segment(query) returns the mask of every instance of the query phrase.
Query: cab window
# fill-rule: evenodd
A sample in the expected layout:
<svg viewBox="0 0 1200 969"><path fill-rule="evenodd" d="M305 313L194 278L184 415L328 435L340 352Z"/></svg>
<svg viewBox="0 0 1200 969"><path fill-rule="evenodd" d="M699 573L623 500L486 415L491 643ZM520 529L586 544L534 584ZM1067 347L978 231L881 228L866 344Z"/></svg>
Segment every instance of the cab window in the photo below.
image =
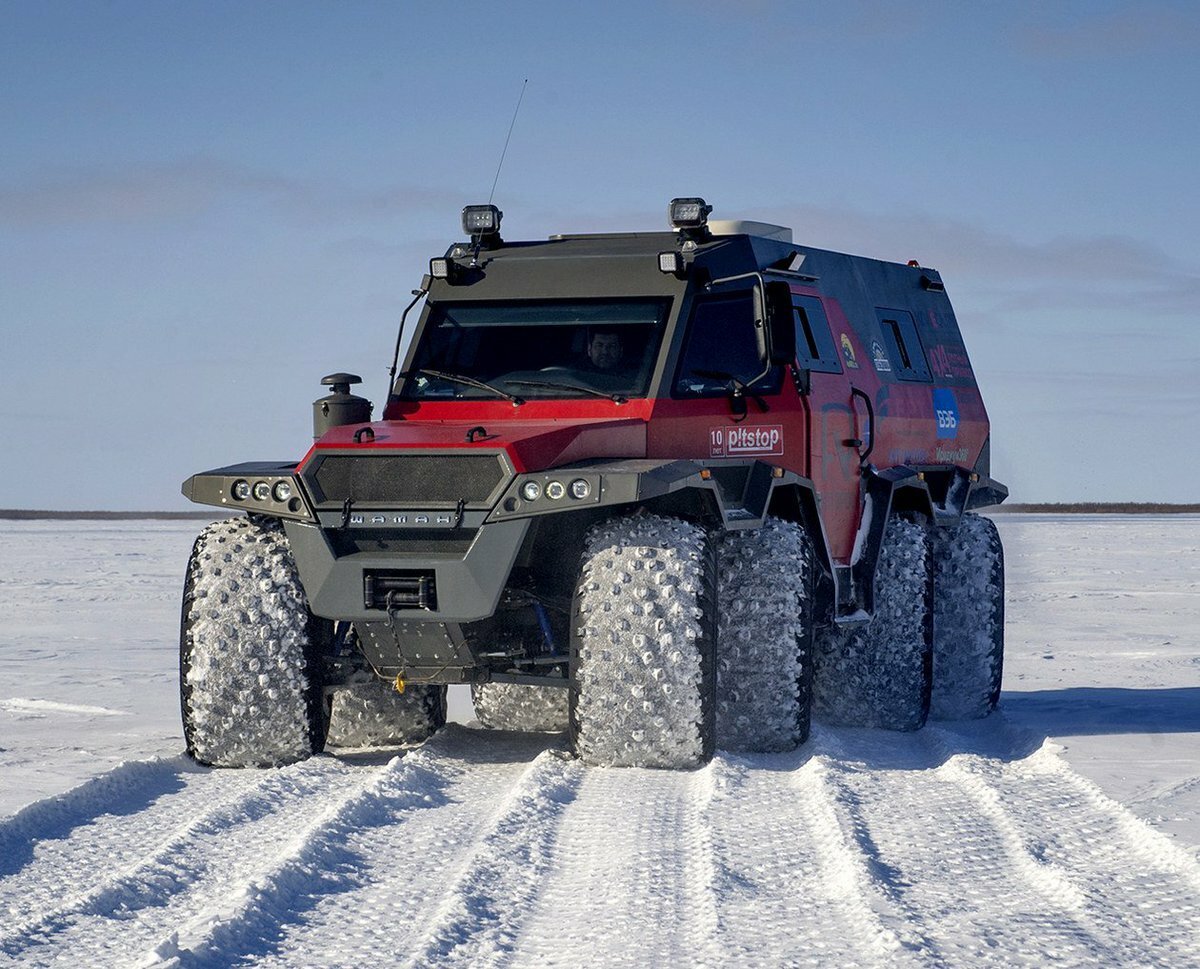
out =
<svg viewBox="0 0 1200 969"><path fill-rule="evenodd" d="M751 290L703 298L695 300L684 345L682 359L674 384L675 397L706 397L727 395L734 380L749 384L764 370L754 327L754 296ZM768 374L752 388L760 394L778 392L781 380L781 367L772 367Z"/></svg>
<svg viewBox="0 0 1200 969"><path fill-rule="evenodd" d="M898 379L908 381L933 382L912 315L908 311L877 308L876 312L884 344L890 359L890 366Z"/></svg>
<svg viewBox="0 0 1200 969"><path fill-rule="evenodd" d="M796 335L797 362L802 369L830 373L841 373L842 369L838 353L830 331L826 313L818 298L793 295L792 301Z"/></svg>

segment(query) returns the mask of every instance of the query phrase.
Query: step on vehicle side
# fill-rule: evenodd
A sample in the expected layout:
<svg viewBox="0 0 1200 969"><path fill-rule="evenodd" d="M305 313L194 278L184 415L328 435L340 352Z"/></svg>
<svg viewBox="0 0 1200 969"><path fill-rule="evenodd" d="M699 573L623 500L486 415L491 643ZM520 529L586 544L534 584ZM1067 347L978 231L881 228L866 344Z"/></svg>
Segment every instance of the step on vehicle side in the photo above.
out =
<svg viewBox="0 0 1200 969"><path fill-rule="evenodd" d="M332 392L314 403L315 443L301 461L236 465L191 476L182 487L187 498L238 514L203 531L190 558L183 602L180 693L188 752L202 763L227 766L287 763L336 746L423 740L444 723L447 684L470 684L481 724L498 729L569 730L574 749L587 764L686 768L705 762L715 749L786 750L805 741L813 714L833 722L911 730L934 716L984 717L998 702L1003 652L1003 560L994 525L971 510L1003 501L1008 490L990 477L988 419L945 287L937 271L799 246L784 227L711 221L703 199L675 199L669 207L672 232L555 236L545 241L505 242L494 205L464 208L465 240L433 260L403 318L381 421L351 388L360 378L339 372L323 379ZM420 304L419 320L398 368L405 318Z"/></svg>

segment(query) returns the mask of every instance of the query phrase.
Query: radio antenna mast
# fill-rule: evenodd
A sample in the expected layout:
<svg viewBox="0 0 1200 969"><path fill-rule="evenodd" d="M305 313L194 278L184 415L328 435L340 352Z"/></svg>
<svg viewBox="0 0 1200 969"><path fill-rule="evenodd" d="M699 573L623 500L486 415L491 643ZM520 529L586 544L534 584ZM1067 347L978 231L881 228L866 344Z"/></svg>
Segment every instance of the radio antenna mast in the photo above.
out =
<svg viewBox="0 0 1200 969"><path fill-rule="evenodd" d="M524 78L523 84L506 138L488 201L489 206L492 203L496 187L503 164L512 133L528 82L528 78Z"/></svg>

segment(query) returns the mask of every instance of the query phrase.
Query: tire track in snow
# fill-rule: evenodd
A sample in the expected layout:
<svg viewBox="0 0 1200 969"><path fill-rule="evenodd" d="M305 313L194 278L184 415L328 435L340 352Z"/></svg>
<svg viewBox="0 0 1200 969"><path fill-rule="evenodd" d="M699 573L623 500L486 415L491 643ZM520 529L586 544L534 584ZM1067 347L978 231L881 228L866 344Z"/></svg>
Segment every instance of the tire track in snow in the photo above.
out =
<svg viewBox="0 0 1200 969"><path fill-rule="evenodd" d="M494 911L502 923L520 916L516 886L505 887L514 877L535 884L531 862L540 853L539 843L523 844L522 839L546 839L553 828L555 804L542 801L569 798L576 766L560 765L546 747L559 745L562 739L542 734L523 734L448 727L411 758L437 755L433 766L443 782L436 811L409 811L392 822L346 831L344 847L356 857L360 885L320 895L306 911L296 908L282 917L278 940L263 951L247 945L241 959L259 969L303 963L323 965L369 965L384 951L396 962L422 944L429 953L464 930L459 908ZM498 864L513 870L500 873ZM556 775L561 766L566 781ZM544 811L531 810L541 802Z"/></svg>
<svg viewBox="0 0 1200 969"><path fill-rule="evenodd" d="M815 870L800 889L800 894L815 901L812 922L807 934L805 952L793 965L806 961L819 966L838 964L865 966L903 964L904 943L880 908L870 862L842 823L835 780L836 760L828 755L813 752L828 731L815 723L809 743L808 762L794 775L789 788L798 795L797 808L806 823L816 857ZM837 919L831 922L822 910L826 902L836 907ZM822 954L832 948L834 957L827 961ZM848 945L851 951L841 952Z"/></svg>
<svg viewBox="0 0 1200 969"><path fill-rule="evenodd" d="M106 827L93 824L66 842L38 853L37 864L0 883L0 904L6 907L10 916L0 928L0 952L19 953L35 939L47 937L77 915L106 915L136 907L138 897L161 888L164 872L171 868L173 856L205 832L223 829L278 786L278 774L262 776L240 772L231 777L213 775L217 791L206 796L201 813L196 814L192 797L176 795L171 803L137 815L138 826L127 824ZM93 860L90 867L79 866L80 857ZM106 859L107 864L95 865L98 856ZM196 784L187 793L194 794Z"/></svg>
<svg viewBox="0 0 1200 969"><path fill-rule="evenodd" d="M1039 867L1053 869L1074 886L1081 911L1096 938L1104 942L1106 961L1161 966L1200 965L1200 862L1070 768L1048 741L1028 756L1012 760L985 756L973 749L971 739L956 731L934 728L930 739L954 754L943 768L955 781L984 800L1004 807L1013 836ZM1022 740L1005 724L1000 734L1014 746Z"/></svg>
<svg viewBox="0 0 1200 969"><path fill-rule="evenodd" d="M454 768L447 769L446 757L461 741L460 730L451 727L436 735L422 747L395 758L351 790L291 832L289 840L250 871L235 872L236 878L216 903L203 908L183 926L159 939L148 951L140 966L228 966L243 960L257 965L263 955L277 950L284 928L329 895L355 892L365 885L363 857L350 843L357 832L400 827L415 813L435 814L448 803L447 792L453 781ZM336 932L329 942L340 942Z"/></svg>
<svg viewBox="0 0 1200 969"><path fill-rule="evenodd" d="M705 812L713 791L712 766L691 773L633 768L583 768L576 798L563 810L541 887L513 950L510 965L543 967L595 965L609 967L681 966L702 967L728 964L719 948L712 835Z"/></svg>
<svg viewBox="0 0 1200 969"><path fill-rule="evenodd" d="M1124 947L1097 931L1081 905L1082 895L1072 881L1053 868L1040 869L1012 838L1008 812L1001 805L984 803L956 782L926 733L903 735L844 729L828 741L839 762L835 776L840 810L871 863L878 893L889 903L889 919L907 950L923 965L971 965L996 961L1018 966L1103 964L1108 960L1123 961Z"/></svg>
<svg viewBox="0 0 1200 969"><path fill-rule="evenodd" d="M538 755L504 800L435 915L424 937L403 965L416 969L439 966L488 966L502 964L513 949L525 914L535 901L550 863L550 851L563 810L574 800L585 768L547 750Z"/></svg>
<svg viewBox="0 0 1200 969"><path fill-rule="evenodd" d="M733 964L795 966L875 966L887 960L900 943L882 924L866 902L863 885L868 880L856 854L849 850L832 807L822 759L811 757L806 747L789 753L752 756L719 753L712 766L714 794L705 809L712 832L719 948Z"/></svg>
<svg viewBox="0 0 1200 969"><path fill-rule="evenodd" d="M127 964L130 954L181 922L187 912L218 905L232 876L260 864L260 858L286 839L300 820L322 801L341 798L346 781L365 783L378 771L349 767L331 758L320 758L272 771L216 772L199 777L189 796L194 809L205 814L194 824L163 829L156 814L138 816L157 836L148 838L145 827L139 833L140 843L150 854L117 875L102 880L80 895L77 906L67 905L46 913L40 924L24 935L7 939L2 952L21 958L21 965L45 965L64 960L80 965ZM97 865L84 843L71 845L72 852L61 860L71 872ZM227 797L229 776L249 781L248 793ZM170 851L158 851L165 832Z"/></svg>
<svg viewBox="0 0 1200 969"><path fill-rule="evenodd" d="M845 827L858 838L876 876L876 889L889 905L887 919L922 964L970 965L998 961L1014 966L1169 965L1197 964L1195 882L1169 884L1173 870L1196 871L1190 857L1110 801L1115 817L1073 793L1077 786L1091 787L1047 749L1027 756L1028 746L994 723L990 729L969 727L962 736L934 726L909 736L846 730L822 736L836 761L837 804ZM1138 851L1137 842L1149 836L1172 856L1170 865ZM1115 824L1129 836L1107 838L1107 850L1094 850L1091 832ZM1039 770L1048 778L1040 798L1030 775ZM988 736L989 756L971 737ZM1190 906L1190 926L1175 923ZM1061 851L1046 846L1061 842Z"/></svg>
<svg viewBox="0 0 1200 969"><path fill-rule="evenodd" d="M936 939L930 931L927 916L908 894L912 885L881 837L885 832L874 815L875 796L862 782L878 782L882 772L857 761L842 743L846 737L878 735L900 739L908 736L888 731L816 728L810 741L814 758L820 766L819 775L832 812L843 834L845 847L853 859L848 861L864 894L864 902L878 917L882 932L879 937L885 944L895 939L895 949L888 964L919 964L943 966L948 965ZM888 784L879 800L890 811L898 811L904 819L912 817L914 804L905 802L895 784ZM921 826L908 820L900 820L909 841L920 844Z"/></svg>
<svg viewBox="0 0 1200 969"><path fill-rule="evenodd" d="M51 842L62 842L76 836L77 830L104 820L105 827L99 834L109 836L117 827L136 827L140 822L139 813L153 808L155 804L186 788L186 774L200 773L204 770L180 758L175 760L155 760L126 762L61 794L36 801L0 822L0 886L35 860L35 853Z"/></svg>

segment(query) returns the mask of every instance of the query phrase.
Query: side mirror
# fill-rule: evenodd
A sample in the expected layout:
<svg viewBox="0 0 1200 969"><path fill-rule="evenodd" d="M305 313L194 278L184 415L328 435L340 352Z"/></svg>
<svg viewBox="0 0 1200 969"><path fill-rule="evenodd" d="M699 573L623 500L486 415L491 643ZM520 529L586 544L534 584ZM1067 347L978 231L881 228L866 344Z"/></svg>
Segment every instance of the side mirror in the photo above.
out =
<svg viewBox="0 0 1200 969"><path fill-rule="evenodd" d="M795 325L790 287L786 282L780 281L766 282L767 322L769 361L772 365L779 364L786 365L794 363L796 358L796 344Z"/></svg>

